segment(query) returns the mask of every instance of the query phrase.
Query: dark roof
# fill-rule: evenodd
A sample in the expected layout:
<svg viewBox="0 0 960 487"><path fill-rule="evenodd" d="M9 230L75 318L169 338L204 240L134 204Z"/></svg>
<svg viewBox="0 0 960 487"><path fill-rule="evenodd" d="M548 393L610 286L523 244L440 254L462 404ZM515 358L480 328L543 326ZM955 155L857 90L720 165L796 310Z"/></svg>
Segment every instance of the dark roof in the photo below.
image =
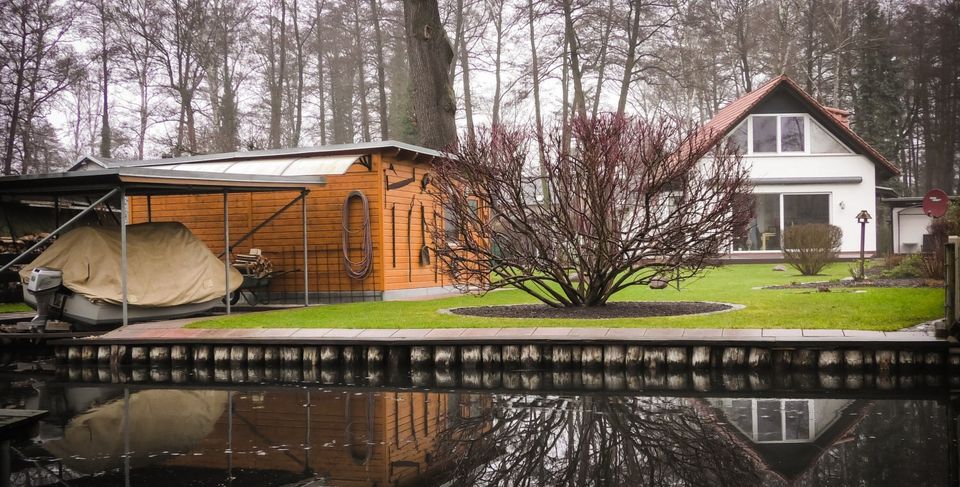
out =
<svg viewBox="0 0 960 487"><path fill-rule="evenodd" d="M199 194L234 192L286 191L301 190L327 183L323 176L283 176L237 175L191 171L180 171L142 167L122 167L105 169L43 174L0 177L0 195L47 195L52 196L89 194L108 191L123 185L128 195Z"/></svg>
<svg viewBox="0 0 960 487"><path fill-rule="evenodd" d="M717 143L749 115L756 108L774 93L785 90L796 97L820 123L850 146L870 159L887 177L900 175L900 170L852 130L845 121L848 112L823 105L804 91L791 79L784 74L773 79L751 92L725 106L709 121L701 128L707 134L701 140L700 152L705 153Z"/></svg>
<svg viewBox="0 0 960 487"><path fill-rule="evenodd" d="M387 150L394 150L399 154L404 152L411 153L415 156L440 157L445 156L440 151L392 140L347 144L340 144L315 147L307 147L233 152L143 160L126 160L110 159L92 155L83 156L74 163L67 171L73 171L85 163L92 163L104 168L135 167L176 164L207 162L222 162L242 160L268 159L278 157L326 155L353 153L362 153L381 152Z"/></svg>

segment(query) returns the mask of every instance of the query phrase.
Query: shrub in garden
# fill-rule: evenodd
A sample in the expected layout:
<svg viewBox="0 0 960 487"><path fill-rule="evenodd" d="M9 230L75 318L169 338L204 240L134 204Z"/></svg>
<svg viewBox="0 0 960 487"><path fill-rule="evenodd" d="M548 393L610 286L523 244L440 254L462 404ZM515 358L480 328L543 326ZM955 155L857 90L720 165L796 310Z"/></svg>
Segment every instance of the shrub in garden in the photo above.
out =
<svg viewBox="0 0 960 487"><path fill-rule="evenodd" d="M629 287L660 282L667 275L672 283L698 275L727 250L732 234L749 223L752 211L744 195L752 193L748 168L730 144L713 144L716 134L666 118L650 120L611 115L592 118L578 118L571 125L548 128L542 138L521 128L496 127L482 130L449 150L454 157L435 160L431 188L437 207L444 209L444 224L431 226L438 261L452 276L457 285L467 289L485 291L507 287L515 287L554 307L603 306L611 296Z"/></svg>
<svg viewBox="0 0 960 487"><path fill-rule="evenodd" d="M796 269L803 275L816 275L827 265L837 259L842 238L842 230L834 225L824 224L802 224L788 227L783 233L783 252L786 262Z"/></svg>

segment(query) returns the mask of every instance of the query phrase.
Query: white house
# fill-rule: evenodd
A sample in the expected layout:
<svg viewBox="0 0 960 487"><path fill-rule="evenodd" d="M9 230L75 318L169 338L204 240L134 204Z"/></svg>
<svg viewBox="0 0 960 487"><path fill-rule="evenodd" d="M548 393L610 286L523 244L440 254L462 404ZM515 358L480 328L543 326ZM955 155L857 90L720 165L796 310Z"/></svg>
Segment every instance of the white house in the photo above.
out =
<svg viewBox="0 0 960 487"><path fill-rule="evenodd" d="M754 190L755 217L745 231L734 238L729 259L776 259L780 257L781 237L785 228L801 223L829 223L843 230L841 252L848 257L860 249L860 226L856 218L861 209L868 211L875 219L866 226L866 252L873 253L876 249L876 188L878 183L900 174L898 169L850 129L847 119L849 112L821 105L787 76L779 76L723 108L704 127L710 135L710 145L729 138L737 143L749 167Z"/></svg>

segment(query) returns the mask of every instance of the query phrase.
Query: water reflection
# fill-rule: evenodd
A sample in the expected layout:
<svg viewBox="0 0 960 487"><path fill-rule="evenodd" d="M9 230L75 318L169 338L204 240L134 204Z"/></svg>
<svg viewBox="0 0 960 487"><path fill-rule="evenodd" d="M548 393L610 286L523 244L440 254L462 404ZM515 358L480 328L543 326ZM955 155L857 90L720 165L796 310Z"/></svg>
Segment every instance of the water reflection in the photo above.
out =
<svg viewBox="0 0 960 487"><path fill-rule="evenodd" d="M955 444L947 431L956 428L958 397L916 399L867 391L861 396L805 398L799 392L790 397L710 397L639 396L634 393L541 393L370 389L344 386L283 387L264 384L220 388L153 389L131 385L78 386L54 381L52 375L20 375L0 381L0 401L7 407L51 409L33 442L16 445L13 485L231 485L235 486L392 485L570 485L811 486L884 485L937 486L956 482Z"/></svg>

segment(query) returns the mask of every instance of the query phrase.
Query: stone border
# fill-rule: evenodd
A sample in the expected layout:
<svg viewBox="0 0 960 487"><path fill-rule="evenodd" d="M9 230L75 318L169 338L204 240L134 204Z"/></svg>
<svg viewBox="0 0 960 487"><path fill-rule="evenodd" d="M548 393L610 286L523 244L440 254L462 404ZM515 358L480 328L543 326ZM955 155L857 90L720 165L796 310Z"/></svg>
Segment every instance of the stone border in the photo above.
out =
<svg viewBox="0 0 960 487"><path fill-rule="evenodd" d="M486 319L533 320L556 319L585 322L603 322L612 320L633 319L662 318L702 316L738 311L746 308L745 305L733 303L705 301L684 301L691 303L699 303L729 306L726 309L696 313L656 316L634 317L594 318L553 318L531 317L511 317L507 318L501 317L485 316L454 313L454 310L470 308L471 307L449 308L438 309L436 313L447 315L461 317L469 317ZM523 304L493 305L499 307L526 306L531 303L525 303ZM648 301L651 303L673 303L669 301ZM624 302L641 303L646 301L626 301Z"/></svg>

